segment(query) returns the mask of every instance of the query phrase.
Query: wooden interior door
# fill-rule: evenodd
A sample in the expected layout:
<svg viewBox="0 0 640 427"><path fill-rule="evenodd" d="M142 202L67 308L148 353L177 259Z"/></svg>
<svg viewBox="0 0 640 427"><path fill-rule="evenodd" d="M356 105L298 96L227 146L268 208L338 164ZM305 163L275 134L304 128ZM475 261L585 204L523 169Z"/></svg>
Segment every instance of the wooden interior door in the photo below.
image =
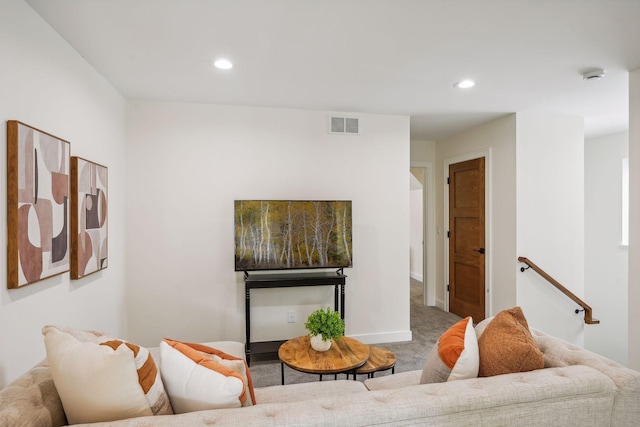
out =
<svg viewBox="0 0 640 427"><path fill-rule="evenodd" d="M475 323L485 319L485 158L480 158L455 164L449 165L449 311L463 317L472 316Z"/></svg>

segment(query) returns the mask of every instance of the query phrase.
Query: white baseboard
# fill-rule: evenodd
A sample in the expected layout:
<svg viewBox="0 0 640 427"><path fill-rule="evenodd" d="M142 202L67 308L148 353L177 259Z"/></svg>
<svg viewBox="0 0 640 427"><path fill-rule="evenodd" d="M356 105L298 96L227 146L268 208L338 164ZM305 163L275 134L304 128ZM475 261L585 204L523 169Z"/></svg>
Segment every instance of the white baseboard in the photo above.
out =
<svg viewBox="0 0 640 427"><path fill-rule="evenodd" d="M347 336L358 340L365 344L369 344L388 343L395 342L412 341L412 334L411 329L407 331L401 331L381 333L367 334L351 334Z"/></svg>
<svg viewBox="0 0 640 427"><path fill-rule="evenodd" d="M446 311L445 306L445 305L444 301L437 299L436 299L435 303L436 307L437 307L443 310L444 311Z"/></svg>
<svg viewBox="0 0 640 427"><path fill-rule="evenodd" d="M410 272L410 278L418 281L423 282L423 275L419 273Z"/></svg>

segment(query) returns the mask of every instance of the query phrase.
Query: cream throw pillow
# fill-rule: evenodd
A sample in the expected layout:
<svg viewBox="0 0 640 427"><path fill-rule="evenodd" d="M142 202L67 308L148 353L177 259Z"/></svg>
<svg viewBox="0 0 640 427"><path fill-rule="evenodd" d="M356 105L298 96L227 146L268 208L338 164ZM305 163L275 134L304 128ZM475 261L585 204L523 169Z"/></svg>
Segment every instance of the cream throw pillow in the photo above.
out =
<svg viewBox="0 0 640 427"><path fill-rule="evenodd" d="M55 386L59 393L69 424L113 421L123 419L158 414L172 414L171 408L155 364L146 349L96 333L59 328L54 326L45 326L42 331L44 336L47 356Z"/></svg>

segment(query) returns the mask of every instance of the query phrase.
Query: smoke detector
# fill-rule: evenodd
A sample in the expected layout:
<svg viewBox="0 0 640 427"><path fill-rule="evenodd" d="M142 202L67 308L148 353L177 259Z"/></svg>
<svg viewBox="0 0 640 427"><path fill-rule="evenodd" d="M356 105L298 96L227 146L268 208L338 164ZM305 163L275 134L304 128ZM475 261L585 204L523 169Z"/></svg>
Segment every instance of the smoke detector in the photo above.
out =
<svg viewBox="0 0 640 427"><path fill-rule="evenodd" d="M599 80L603 78L605 73L606 72L602 69L596 69L583 73L583 80L587 81L594 80Z"/></svg>

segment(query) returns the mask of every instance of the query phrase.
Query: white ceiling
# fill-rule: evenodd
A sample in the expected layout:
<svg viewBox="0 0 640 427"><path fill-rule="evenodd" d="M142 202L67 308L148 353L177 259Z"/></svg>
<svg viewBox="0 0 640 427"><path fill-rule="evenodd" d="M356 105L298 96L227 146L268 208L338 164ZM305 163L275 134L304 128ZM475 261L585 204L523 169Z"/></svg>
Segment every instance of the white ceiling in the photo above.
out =
<svg viewBox="0 0 640 427"><path fill-rule="evenodd" d="M640 0L25 0L127 98L375 113L411 115L411 138L435 141L510 112L535 111L584 116L586 136L596 136L628 129L628 71L640 68ZM592 68L605 68L606 78L598 81L582 81L581 73ZM212 68L212 60L223 55L235 63L233 70L223 71ZM453 88L455 81L470 77L479 81L475 88L465 91Z"/></svg>

